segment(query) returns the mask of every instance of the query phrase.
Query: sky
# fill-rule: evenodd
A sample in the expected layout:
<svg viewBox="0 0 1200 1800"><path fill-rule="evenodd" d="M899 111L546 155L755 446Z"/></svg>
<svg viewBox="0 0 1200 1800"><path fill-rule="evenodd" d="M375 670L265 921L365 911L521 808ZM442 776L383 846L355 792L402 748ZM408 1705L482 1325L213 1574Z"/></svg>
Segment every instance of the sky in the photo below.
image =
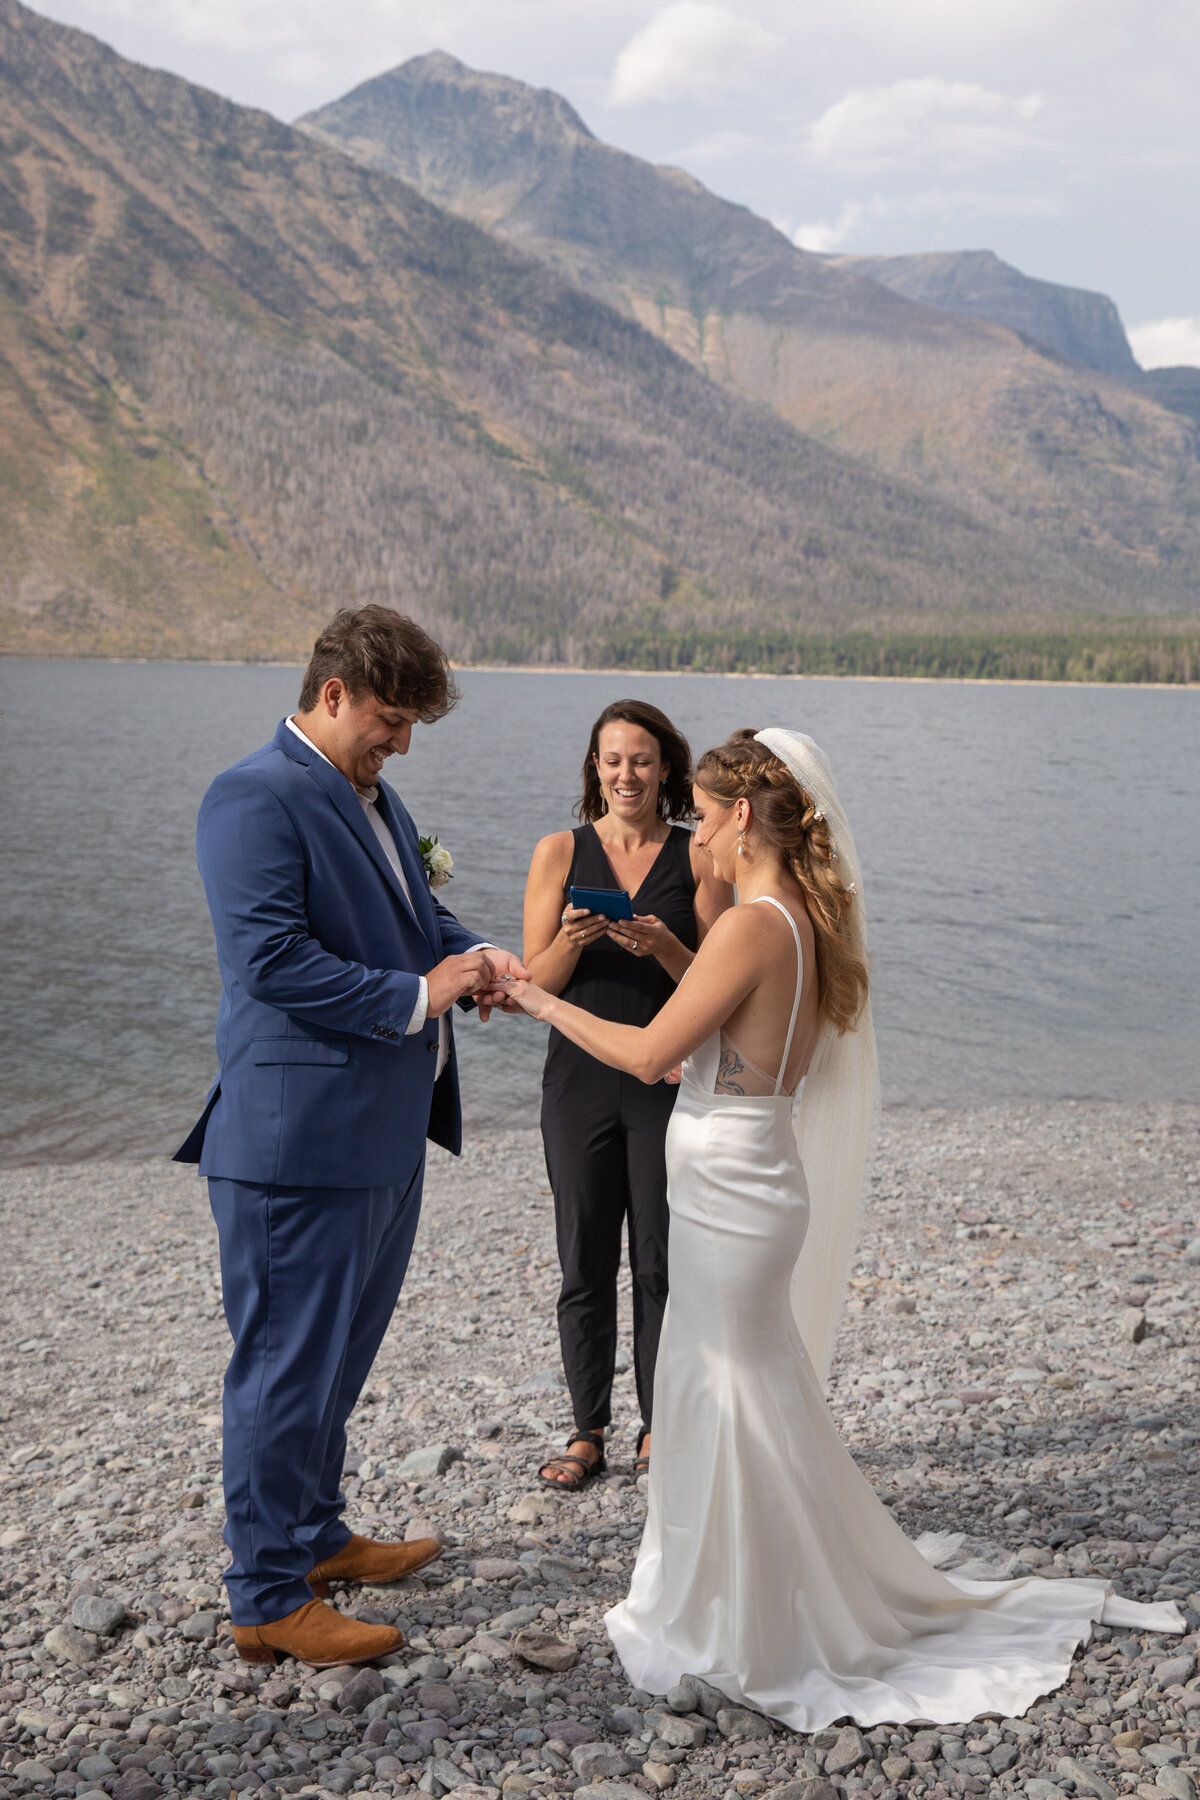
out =
<svg viewBox="0 0 1200 1800"><path fill-rule="evenodd" d="M684 167L713 190L768 217L806 249L861 254L988 248L1029 275L1107 293L1115 300L1143 366L1200 362L1200 7L1195 0L837 0L439 0L37 0L36 11L91 32L123 53L290 120L411 57L438 47L475 66L564 93L597 136L639 156Z"/></svg>

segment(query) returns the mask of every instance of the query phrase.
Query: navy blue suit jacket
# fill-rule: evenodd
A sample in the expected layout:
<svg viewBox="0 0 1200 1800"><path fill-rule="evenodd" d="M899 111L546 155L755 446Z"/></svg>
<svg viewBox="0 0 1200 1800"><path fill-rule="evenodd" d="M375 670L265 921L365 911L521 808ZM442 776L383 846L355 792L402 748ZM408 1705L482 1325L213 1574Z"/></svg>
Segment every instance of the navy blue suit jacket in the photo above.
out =
<svg viewBox="0 0 1200 1800"><path fill-rule="evenodd" d="M417 1169L427 1135L455 1153L461 1149L461 1118L454 1053L435 1089L437 1021L406 1037L421 977L446 957L481 942L432 897L419 850L417 829L395 793L380 782L378 807L395 840L414 904L407 903L351 782L283 723L272 741L216 777L200 805L196 850L215 932L222 983L217 1032L220 1071L200 1119L175 1159L199 1164L203 1174L266 1185L333 1187L406 1186Z"/></svg>

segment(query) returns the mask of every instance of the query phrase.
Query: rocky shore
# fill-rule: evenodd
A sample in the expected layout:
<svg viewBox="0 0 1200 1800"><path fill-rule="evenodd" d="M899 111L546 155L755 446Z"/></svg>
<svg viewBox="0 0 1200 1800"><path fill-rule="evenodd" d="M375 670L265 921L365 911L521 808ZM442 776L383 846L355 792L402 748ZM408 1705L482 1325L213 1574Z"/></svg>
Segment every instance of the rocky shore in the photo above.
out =
<svg viewBox="0 0 1200 1800"><path fill-rule="evenodd" d="M437 1154L410 1277L391 1332L351 1427L349 1519L371 1535L441 1533L445 1559L398 1589L342 1591L342 1606L402 1626L408 1645L389 1667L359 1671L243 1666L232 1649L220 1580L219 1387L226 1351L212 1223L196 1176L161 1161L0 1170L7 1295L0 1364L0 1793L147 1800L171 1792L207 1796L418 1792L467 1800L577 1792L585 1800L641 1800L662 1790L723 1800L818 1800L1008 1794L1195 1799L1200 1789L1200 1324L1200 1107L1078 1105L887 1114L833 1387L834 1410L857 1459L907 1530L964 1530L970 1570L1105 1574L1126 1595L1176 1599L1188 1618L1183 1639L1101 1628L1077 1656L1070 1683L1019 1719L987 1717L953 1729L912 1724L794 1736L691 1681L660 1702L629 1686L611 1653L601 1615L625 1590L646 1503L631 1478L636 1406L629 1371L620 1375L609 1475L574 1497L539 1488L535 1469L569 1424L557 1358L552 1215L536 1134L511 1132L471 1146L460 1163Z"/></svg>

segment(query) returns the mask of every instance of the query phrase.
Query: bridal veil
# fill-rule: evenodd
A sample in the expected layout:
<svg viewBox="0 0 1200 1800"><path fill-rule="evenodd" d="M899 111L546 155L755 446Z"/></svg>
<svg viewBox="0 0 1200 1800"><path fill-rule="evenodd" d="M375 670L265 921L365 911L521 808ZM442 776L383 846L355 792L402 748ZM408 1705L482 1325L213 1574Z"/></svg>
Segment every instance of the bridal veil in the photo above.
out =
<svg viewBox="0 0 1200 1800"><path fill-rule="evenodd" d="M827 1380L846 1296L879 1109L878 1058L869 996L854 1027L840 1034L830 1023L824 1026L797 1097L793 1124L808 1186L810 1208L808 1230L792 1284L792 1306L804 1345L821 1380ZM862 876L854 841L827 758L811 738L801 733L772 727L756 733L756 739L782 761L825 818L836 851L842 882L854 890L854 902L847 917L852 949L866 961L867 943Z"/></svg>

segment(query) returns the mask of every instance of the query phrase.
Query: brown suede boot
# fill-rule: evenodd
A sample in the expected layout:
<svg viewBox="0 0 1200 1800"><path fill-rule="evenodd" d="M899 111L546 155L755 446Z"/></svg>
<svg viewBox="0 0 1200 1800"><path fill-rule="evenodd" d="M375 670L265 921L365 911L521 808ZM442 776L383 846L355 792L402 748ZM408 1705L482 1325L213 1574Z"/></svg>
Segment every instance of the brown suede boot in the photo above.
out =
<svg viewBox="0 0 1200 1800"><path fill-rule="evenodd" d="M243 1660L254 1663L275 1663L280 1656L292 1656L317 1668L373 1661L400 1648L404 1641L402 1633L391 1627L373 1625L348 1617L316 1598L280 1619L263 1625L233 1627L234 1642Z"/></svg>
<svg viewBox="0 0 1200 1800"><path fill-rule="evenodd" d="M316 1565L307 1576L309 1587L319 1597L328 1596L331 1581L338 1580L374 1585L397 1582L436 1559L443 1551L438 1539L428 1538L405 1543L375 1541L353 1534L340 1552Z"/></svg>

